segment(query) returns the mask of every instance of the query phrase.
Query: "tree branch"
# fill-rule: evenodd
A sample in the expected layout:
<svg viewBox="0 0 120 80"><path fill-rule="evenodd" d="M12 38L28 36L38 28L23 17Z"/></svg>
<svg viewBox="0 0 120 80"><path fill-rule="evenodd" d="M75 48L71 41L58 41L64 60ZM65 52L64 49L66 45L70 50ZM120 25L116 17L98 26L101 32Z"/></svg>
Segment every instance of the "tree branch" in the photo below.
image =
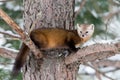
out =
<svg viewBox="0 0 120 80"><path fill-rule="evenodd" d="M7 48L0 48L0 56L1 56L5 58L11 59L15 59L16 55L17 55L17 51L14 51Z"/></svg>
<svg viewBox="0 0 120 80"><path fill-rule="evenodd" d="M15 34L11 34L4 31L5 32L1 31L0 30L0 34L3 34L13 38L20 39L20 36L19 36Z"/></svg>
<svg viewBox="0 0 120 80"><path fill-rule="evenodd" d="M92 66L88 64L84 64L94 69L97 73L102 75L110 80L116 80L108 76L103 72Z"/></svg>
<svg viewBox="0 0 120 80"><path fill-rule="evenodd" d="M108 15L104 16L103 17L104 20L109 20L114 16L120 13L120 9L118 9L118 10L114 12L110 12Z"/></svg>
<svg viewBox="0 0 120 80"><path fill-rule="evenodd" d="M36 48L36 47L30 38L28 34L23 31L12 19L1 9L0 10L0 15L4 20L4 22L5 20L7 24L8 23L12 28L13 29L21 36L21 39L30 49L31 50L33 51L35 56L39 58L42 58L43 55L42 54L39 50L39 49Z"/></svg>
<svg viewBox="0 0 120 80"><path fill-rule="evenodd" d="M86 2L86 0L82 0L82 1L79 8L75 13L75 14L74 21L76 17L77 17L81 10L84 6Z"/></svg>
<svg viewBox="0 0 120 80"><path fill-rule="evenodd" d="M97 59L101 59L106 58L112 56L116 54L118 54L118 53L120 49L120 43L115 43L117 44L97 44L89 46L79 50L79 51L74 54L72 54L66 57L65 59L65 63L68 64L75 62L79 62L78 61L81 63L91 61L93 61Z"/></svg>
<svg viewBox="0 0 120 80"><path fill-rule="evenodd" d="M115 61L113 60L102 60L98 62L93 62L92 64L97 67L103 66L107 67L110 66L118 68L120 68L120 61L116 60Z"/></svg>
<svg viewBox="0 0 120 80"><path fill-rule="evenodd" d="M5 2L14 1L16 0L0 0L0 2Z"/></svg>

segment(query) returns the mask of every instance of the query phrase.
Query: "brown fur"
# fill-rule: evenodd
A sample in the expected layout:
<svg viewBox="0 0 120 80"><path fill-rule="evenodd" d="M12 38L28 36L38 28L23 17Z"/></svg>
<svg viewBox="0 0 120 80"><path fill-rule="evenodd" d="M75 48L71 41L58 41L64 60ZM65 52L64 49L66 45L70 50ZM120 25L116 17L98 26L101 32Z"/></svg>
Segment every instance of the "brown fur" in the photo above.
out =
<svg viewBox="0 0 120 80"><path fill-rule="evenodd" d="M76 30L72 31L73 30L69 31L71 30L58 29L57 28L53 29L40 29L34 30L32 31L30 36L31 38L36 44L39 48L43 48L47 49L52 48L67 47L69 46L67 44L65 44L71 40L74 40L72 41L76 44L81 43L82 40L77 33L77 31Z"/></svg>
<svg viewBox="0 0 120 80"><path fill-rule="evenodd" d="M60 47L64 48L66 47L71 48L69 49L73 51L77 51L76 45L77 47L81 44L82 44L90 38L92 34L91 34L84 38L80 37L81 34L77 32L79 32L79 29L78 31L76 30L68 30L55 28L53 29L36 29L31 32L30 37L35 44L40 50L43 49L62 48ZM16 58L13 69L13 73L11 74L15 75L19 72L21 68L24 64L26 59L29 52L29 48L23 43L22 47L21 48L19 53ZM82 28L87 29L86 26L87 25L82 25ZM81 27L80 30L82 30ZM88 24L87 27L89 26Z"/></svg>

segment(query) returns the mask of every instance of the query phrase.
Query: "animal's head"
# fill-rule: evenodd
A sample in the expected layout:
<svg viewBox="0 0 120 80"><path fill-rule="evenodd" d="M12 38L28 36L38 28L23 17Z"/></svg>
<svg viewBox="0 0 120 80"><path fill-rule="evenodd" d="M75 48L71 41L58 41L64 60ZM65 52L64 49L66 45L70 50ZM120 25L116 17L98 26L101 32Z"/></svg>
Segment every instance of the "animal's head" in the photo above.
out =
<svg viewBox="0 0 120 80"><path fill-rule="evenodd" d="M80 24L82 25L78 24L77 25L77 31L79 36L84 39L86 38L90 38L92 35L94 31L94 24L89 24L91 25L85 24Z"/></svg>

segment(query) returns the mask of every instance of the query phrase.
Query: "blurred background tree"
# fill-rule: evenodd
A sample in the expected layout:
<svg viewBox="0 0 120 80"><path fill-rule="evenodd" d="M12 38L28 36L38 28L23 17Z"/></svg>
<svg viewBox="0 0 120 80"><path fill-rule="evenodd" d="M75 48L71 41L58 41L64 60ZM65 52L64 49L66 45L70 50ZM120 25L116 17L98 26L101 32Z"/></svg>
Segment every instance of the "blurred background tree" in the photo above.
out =
<svg viewBox="0 0 120 80"><path fill-rule="evenodd" d="M116 40L120 40L120 13L120 1L118 0L75 0L75 11L76 13L79 9L78 15L77 15L75 20L75 24L78 23L87 23L91 24L91 23L95 24L95 31L94 35L92 39L85 44L87 45L93 43L105 43L106 41L110 43L112 42L116 42ZM19 23L19 26L23 27L23 21L22 17L24 8L23 7L23 2L20 0L0 0L0 6L18 25ZM10 74L10 72L12 68L13 60L0 57L0 80L9 80ZM78 75L78 80L87 80L85 79L94 80L92 79L97 80L95 70L91 67L87 65L83 65L79 66L82 67L78 73L81 75ZM20 45L20 41L12 38L9 38L8 36L1 34L0 35L0 47L5 47L13 49L18 50ZM104 72L106 71L106 74L110 76L114 73L115 76L113 78L120 80L120 75L118 76L120 73L119 70L120 67L116 68L107 67L107 68L102 66L102 67L98 68ZM16 34L4 21L0 18L0 31L4 31L9 33ZM119 55L117 55L117 56L113 58L109 58L109 59L116 60L120 60L119 57ZM18 79L19 80L21 80L21 74ZM81 6L82 4L84 2L83 6ZM114 70L114 72L112 71L109 70ZM109 72L108 73L107 71L111 71ZM80 8L81 7L81 10Z"/></svg>

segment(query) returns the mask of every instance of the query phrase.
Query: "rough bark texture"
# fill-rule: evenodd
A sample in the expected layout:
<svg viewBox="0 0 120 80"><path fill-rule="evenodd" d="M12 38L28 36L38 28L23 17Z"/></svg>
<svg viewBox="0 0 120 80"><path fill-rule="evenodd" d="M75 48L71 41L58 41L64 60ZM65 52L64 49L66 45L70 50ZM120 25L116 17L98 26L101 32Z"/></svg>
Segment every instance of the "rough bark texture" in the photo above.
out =
<svg viewBox="0 0 120 80"><path fill-rule="evenodd" d="M24 0L24 16L25 24L24 29L28 32L30 27L39 28L54 28L56 27L68 29L74 29L73 25L74 25L73 21L74 15L74 0ZM64 57L58 57L58 55L56 56L55 54L60 54L64 52L63 50L62 52L57 50L55 51L50 51L46 52L45 51L46 55L42 60L36 60L33 56L29 56L29 57L26 62L26 63L23 68L23 80L76 80L76 74L78 70L78 69L77 65L73 64L67 65L66 66ZM47 56L48 54L51 55L52 53L52 56Z"/></svg>
<svg viewBox="0 0 120 80"><path fill-rule="evenodd" d="M74 0L24 0L24 5L25 9L24 7L25 11L24 9L25 13L24 11L25 25L25 30L29 30L29 28L34 22L35 21L37 20L37 24L36 22L35 27L40 28L44 28L42 27L46 28L50 27L51 28L59 27L60 28L71 29L75 28L73 26L74 22L73 24L74 10Z"/></svg>
<svg viewBox="0 0 120 80"><path fill-rule="evenodd" d="M44 57L42 60L36 60L32 57L29 57L29 58L26 64L23 69L24 71L24 80L76 80L76 75L78 70L78 66L77 64L73 64L67 65L65 64L64 57L52 57L54 56L50 54L53 54L53 51L50 51L51 52L47 53L51 55L49 56ZM54 51L54 52L58 53L58 51Z"/></svg>
<svg viewBox="0 0 120 80"><path fill-rule="evenodd" d="M120 43L115 43L117 44L99 44L91 45L90 47L86 47L82 49L81 49L75 54L71 54L70 56L66 57L65 62L67 64L68 64L78 61L82 62L86 62L91 61L91 62L96 60L97 59L101 59L106 58L112 56L113 56L117 53L120 51L118 51L120 47Z"/></svg>

